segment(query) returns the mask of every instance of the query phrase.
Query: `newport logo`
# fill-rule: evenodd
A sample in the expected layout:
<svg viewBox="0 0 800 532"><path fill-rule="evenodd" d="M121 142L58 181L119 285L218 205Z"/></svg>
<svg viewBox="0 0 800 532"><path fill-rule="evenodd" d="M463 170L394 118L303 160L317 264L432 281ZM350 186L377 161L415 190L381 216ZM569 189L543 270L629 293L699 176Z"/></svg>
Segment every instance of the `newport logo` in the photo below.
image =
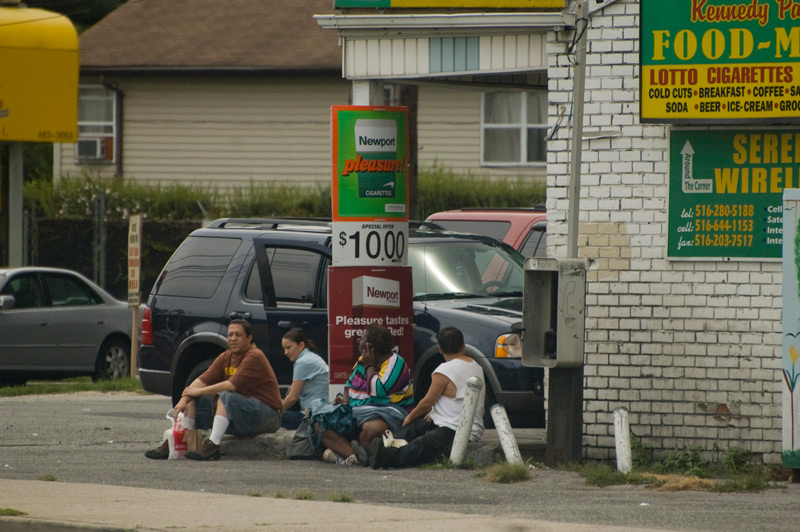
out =
<svg viewBox="0 0 800 532"><path fill-rule="evenodd" d="M354 126L355 146L357 154L376 153L396 153L398 132L397 131L397 124L394 120L386 119L357 119Z"/></svg>
<svg viewBox="0 0 800 532"><path fill-rule="evenodd" d="M390 147L394 147L396 144L396 138L372 138L365 136L359 136L356 148L359 149L366 146Z"/></svg>
<svg viewBox="0 0 800 532"><path fill-rule="evenodd" d="M353 307L397 308L400 308L399 281L368 276L355 277L352 282Z"/></svg>
<svg viewBox="0 0 800 532"><path fill-rule="evenodd" d="M371 286L367 286L367 297L376 299L383 300L390 302L399 302L399 291L393 291L383 290Z"/></svg>

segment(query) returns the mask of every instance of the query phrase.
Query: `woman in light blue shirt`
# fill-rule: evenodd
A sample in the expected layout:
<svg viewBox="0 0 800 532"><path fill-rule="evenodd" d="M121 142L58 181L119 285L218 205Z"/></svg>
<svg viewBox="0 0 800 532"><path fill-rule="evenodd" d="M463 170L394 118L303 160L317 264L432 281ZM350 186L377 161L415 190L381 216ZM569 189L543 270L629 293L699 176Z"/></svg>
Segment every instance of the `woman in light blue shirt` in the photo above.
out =
<svg viewBox="0 0 800 532"><path fill-rule="evenodd" d="M329 368L323 359L315 352L317 348L313 341L305 336L301 330L292 329L285 334L282 339L282 346L285 354L294 365L292 385L283 401L283 414L281 426L289 430L296 430L305 415L306 410L315 399L322 399L328 402L329 384ZM300 400L300 411L289 410Z"/></svg>

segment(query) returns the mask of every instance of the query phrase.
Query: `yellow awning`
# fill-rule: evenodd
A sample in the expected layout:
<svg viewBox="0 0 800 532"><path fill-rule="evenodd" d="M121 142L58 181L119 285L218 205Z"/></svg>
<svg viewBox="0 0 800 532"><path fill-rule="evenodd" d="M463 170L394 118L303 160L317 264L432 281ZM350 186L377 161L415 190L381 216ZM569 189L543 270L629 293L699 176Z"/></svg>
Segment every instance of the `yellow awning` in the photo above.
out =
<svg viewBox="0 0 800 532"><path fill-rule="evenodd" d="M78 41L77 33L68 18L60 14L40 9L14 7L0 8L0 141L59 142L75 142L77 138L77 100L79 68Z"/></svg>

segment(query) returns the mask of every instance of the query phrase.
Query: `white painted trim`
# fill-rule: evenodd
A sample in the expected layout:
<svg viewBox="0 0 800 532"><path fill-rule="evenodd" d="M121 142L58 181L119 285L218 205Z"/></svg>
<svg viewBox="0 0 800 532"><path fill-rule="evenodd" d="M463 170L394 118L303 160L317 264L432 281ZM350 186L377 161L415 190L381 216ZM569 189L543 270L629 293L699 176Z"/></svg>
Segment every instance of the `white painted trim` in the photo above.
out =
<svg viewBox="0 0 800 532"><path fill-rule="evenodd" d="M430 35L442 30L469 30L474 33L475 29L495 32L512 28L524 28L533 31L570 28L576 23L574 14L557 12L559 13L485 13L439 14L385 15L313 15L321 29L338 29L341 35L346 36L348 32L358 32L359 36L364 36L364 31L378 31L381 35L390 32L396 35L398 31L421 32Z"/></svg>

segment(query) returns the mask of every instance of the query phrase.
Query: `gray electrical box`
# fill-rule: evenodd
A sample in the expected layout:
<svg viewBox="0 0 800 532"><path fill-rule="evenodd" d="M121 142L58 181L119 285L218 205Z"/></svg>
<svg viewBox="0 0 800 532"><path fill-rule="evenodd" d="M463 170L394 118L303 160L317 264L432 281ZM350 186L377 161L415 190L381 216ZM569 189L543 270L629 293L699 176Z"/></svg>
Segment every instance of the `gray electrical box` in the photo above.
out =
<svg viewBox="0 0 800 532"><path fill-rule="evenodd" d="M528 258L525 263L523 294L523 332L522 341L523 353L522 360L524 365L533 367L560 368L579 367L583 365L584 351L586 277L586 262L582 259Z"/></svg>

